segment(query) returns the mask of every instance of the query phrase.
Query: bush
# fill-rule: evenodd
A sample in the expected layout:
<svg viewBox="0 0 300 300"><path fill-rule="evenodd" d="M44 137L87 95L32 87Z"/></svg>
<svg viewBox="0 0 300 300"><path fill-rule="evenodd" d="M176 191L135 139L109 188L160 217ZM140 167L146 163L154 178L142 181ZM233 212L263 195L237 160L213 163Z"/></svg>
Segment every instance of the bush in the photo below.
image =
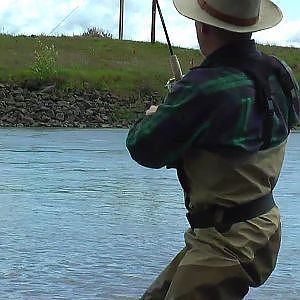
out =
<svg viewBox="0 0 300 300"><path fill-rule="evenodd" d="M31 67L32 70L38 78L39 80L44 81L49 80L49 79L54 77L57 73L57 61L58 53L54 45L53 44L49 45L44 41L38 38L36 48L34 52L34 60L32 68Z"/></svg>
<svg viewBox="0 0 300 300"><path fill-rule="evenodd" d="M90 27L84 32L83 32L82 36L86 37L90 37L107 38L112 39L112 34L107 31L104 30L100 28L94 27Z"/></svg>

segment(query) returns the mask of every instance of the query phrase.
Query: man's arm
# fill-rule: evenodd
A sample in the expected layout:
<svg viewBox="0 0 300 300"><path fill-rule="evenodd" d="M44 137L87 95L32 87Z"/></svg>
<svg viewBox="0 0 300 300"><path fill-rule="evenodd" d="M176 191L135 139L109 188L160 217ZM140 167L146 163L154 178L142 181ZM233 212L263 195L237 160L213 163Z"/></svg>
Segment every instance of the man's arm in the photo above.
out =
<svg viewBox="0 0 300 300"><path fill-rule="evenodd" d="M135 124L130 130L127 138L126 145L133 159L143 166L154 168L160 168L169 164L177 160L196 139L205 139L205 135L215 114L215 110L218 102L210 98L210 96L201 94L201 88L198 84L189 82L186 78L177 83L173 90L167 97L164 103L157 107L153 107L148 110L144 118Z"/></svg>

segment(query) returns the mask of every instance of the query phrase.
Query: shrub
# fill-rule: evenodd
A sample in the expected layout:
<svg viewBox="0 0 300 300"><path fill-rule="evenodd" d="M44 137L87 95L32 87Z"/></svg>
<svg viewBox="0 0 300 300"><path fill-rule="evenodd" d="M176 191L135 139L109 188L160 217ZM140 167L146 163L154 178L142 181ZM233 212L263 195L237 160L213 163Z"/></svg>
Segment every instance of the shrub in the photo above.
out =
<svg viewBox="0 0 300 300"><path fill-rule="evenodd" d="M92 37L107 38L112 39L112 34L107 31L104 30L100 28L94 27L90 27L84 32L83 32L82 36L87 37Z"/></svg>
<svg viewBox="0 0 300 300"><path fill-rule="evenodd" d="M32 70L38 78L39 80L44 81L49 80L49 79L54 77L57 73L57 61L58 53L54 45L52 44L50 45L40 39L37 39L37 42L36 47L34 53L34 60L32 68L31 67Z"/></svg>

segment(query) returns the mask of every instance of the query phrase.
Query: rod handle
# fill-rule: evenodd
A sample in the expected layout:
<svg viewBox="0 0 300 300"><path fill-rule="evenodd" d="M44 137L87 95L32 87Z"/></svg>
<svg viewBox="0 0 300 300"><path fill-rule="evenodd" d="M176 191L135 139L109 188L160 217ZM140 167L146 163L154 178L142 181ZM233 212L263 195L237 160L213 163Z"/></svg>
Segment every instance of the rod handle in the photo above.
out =
<svg viewBox="0 0 300 300"><path fill-rule="evenodd" d="M174 75L176 81L181 80L182 78L182 72L180 64L176 55L171 55L169 61L170 59L170 63L173 75Z"/></svg>

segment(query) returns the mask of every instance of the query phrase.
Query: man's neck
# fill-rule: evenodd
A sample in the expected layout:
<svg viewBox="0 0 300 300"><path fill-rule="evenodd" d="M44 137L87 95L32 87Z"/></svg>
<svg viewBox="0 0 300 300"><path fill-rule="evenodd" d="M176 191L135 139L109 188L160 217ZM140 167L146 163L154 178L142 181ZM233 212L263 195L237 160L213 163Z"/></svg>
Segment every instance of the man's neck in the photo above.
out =
<svg viewBox="0 0 300 300"><path fill-rule="evenodd" d="M249 41L252 39L246 38L239 38L241 39L223 40L216 40L211 43L210 48L209 46L206 52L206 57L220 49L226 46L231 44L240 42L245 41Z"/></svg>

